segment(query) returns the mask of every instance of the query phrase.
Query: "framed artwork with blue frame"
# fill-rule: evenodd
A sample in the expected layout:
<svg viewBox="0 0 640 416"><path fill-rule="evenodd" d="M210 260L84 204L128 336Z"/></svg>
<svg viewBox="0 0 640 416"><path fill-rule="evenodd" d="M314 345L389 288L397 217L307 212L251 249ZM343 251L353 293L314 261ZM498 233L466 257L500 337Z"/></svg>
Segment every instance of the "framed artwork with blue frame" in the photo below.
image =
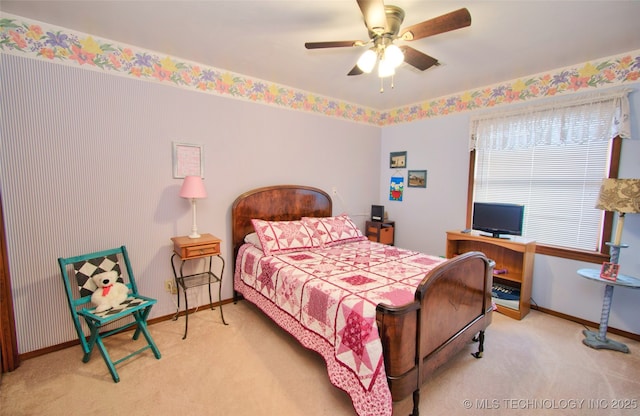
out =
<svg viewBox="0 0 640 416"><path fill-rule="evenodd" d="M408 170L408 187L426 188L427 182L427 170Z"/></svg>

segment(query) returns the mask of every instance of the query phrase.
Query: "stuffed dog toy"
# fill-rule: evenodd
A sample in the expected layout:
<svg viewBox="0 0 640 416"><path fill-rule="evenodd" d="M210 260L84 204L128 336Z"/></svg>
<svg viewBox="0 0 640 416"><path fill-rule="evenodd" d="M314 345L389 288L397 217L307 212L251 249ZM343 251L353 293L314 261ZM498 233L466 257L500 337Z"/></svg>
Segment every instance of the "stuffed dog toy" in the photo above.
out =
<svg viewBox="0 0 640 416"><path fill-rule="evenodd" d="M91 297L91 301L96 307L95 312L102 312L118 306L121 303L126 300L128 293L128 287L124 284L117 281L118 277L118 273L115 271L111 271L107 272L99 273L91 277L97 286Z"/></svg>

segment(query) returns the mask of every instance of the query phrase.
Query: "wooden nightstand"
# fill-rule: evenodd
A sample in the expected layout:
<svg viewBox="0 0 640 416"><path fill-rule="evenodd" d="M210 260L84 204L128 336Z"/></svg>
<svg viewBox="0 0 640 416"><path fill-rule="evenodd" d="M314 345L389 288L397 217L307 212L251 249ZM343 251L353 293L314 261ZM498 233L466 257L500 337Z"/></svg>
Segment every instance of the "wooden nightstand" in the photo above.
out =
<svg viewBox="0 0 640 416"><path fill-rule="evenodd" d="M211 292L211 283L218 283L218 297L221 317L224 324L227 325L223 313L221 299L222 278L224 270L224 260L220 254L220 248L221 240L210 234L203 234L201 237L193 239L186 236L175 237L171 238L174 244L174 253L171 258L171 263L175 279L176 287L182 288L184 296L185 306L185 330L183 340L187 337L189 306L188 304L187 290L194 287L208 285L210 304L211 309L214 310ZM183 272L185 261L202 258L208 259L208 268L205 272L186 275ZM212 263L214 256L221 265L219 275L212 271ZM178 288L177 298L177 310L173 320L177 320L180 306L180 293ZM174 260L176 257L181 260L178 273Z"/></svg>
<svg viewBox="0 0 640 416"><path fill-rule="evenodd" d="M372 241L390 245L394 245L395 238L394 235L395 221L366 221L365 229L365 235Z"/></svg>

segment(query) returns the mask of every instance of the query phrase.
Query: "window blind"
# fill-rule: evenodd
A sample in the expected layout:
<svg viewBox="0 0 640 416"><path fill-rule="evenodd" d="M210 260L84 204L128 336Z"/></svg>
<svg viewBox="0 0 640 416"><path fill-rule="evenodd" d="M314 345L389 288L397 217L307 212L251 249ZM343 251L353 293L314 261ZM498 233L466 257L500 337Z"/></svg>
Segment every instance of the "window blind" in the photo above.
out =
<svg viewBox="0 0 640 416"><path fill-rule="evenodd" d="M600 232L602 227L603 211L594 208L597 200L601 182L607 171L609 163L610 141L597 141L584 144L573 144L560 147L552 145L531 147L522 149L496 150L479 150L476 154L476 176L474 182L474 202L497 202L523 204L525 208L523 227L523 235L541 243L588 250L597 250L600 242Z"/></svg>

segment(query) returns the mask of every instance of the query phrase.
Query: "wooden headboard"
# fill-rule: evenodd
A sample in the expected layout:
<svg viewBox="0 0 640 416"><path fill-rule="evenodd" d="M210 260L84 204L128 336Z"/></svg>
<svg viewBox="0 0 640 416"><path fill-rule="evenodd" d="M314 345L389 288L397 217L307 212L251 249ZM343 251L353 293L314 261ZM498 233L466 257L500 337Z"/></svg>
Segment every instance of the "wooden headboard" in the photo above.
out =
<svg viewBox="0 0 640 416"><path fill-rule="evenodd" d="M306 186L292 185L279 185L255 189L244 193L235 200L232 206L232 239L234 258L234 262L239 249L243 242L246 235L254 231L251 219L255 218L274 221L284 221L297 220L304 216L313 217L326 217L332 215L332 201L329 195L320 189Z"/></svg>

